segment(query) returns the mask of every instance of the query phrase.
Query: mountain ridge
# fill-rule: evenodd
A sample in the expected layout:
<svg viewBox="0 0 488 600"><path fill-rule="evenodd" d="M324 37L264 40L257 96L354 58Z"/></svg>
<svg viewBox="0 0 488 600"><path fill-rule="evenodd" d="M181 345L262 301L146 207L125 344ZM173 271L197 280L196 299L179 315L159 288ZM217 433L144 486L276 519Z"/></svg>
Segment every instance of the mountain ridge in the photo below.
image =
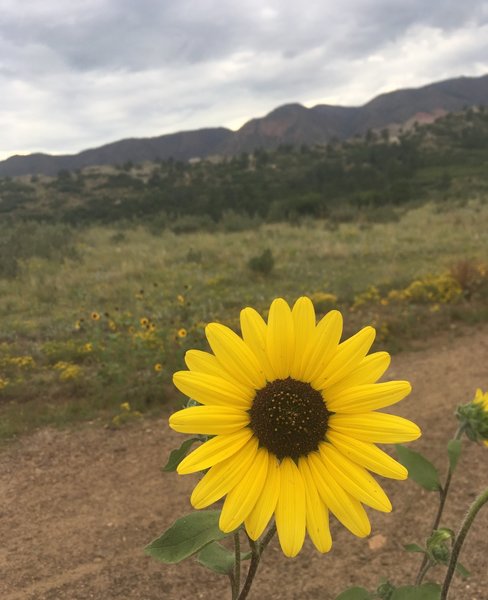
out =
<svg viewBox="0 0 488 600"><path fill-rule="evenodd" d="M134 163L172 158L184 161L197 157L204 158L214 155L232 156L244 152L251 152L259 148L272 149L284 144L299 145L325 144L334 139L344 140L357 135L363 135L370 129L383 129L395 126L400 127L419 114L427 118L477 105L488 105L488 74L478 77L460 77L428 84L419 88L407 88L381 94L361 106L340 106L320 104L308 108L299 103L289 103L279 106L264 116L251 119L236 131L220 127L184 131L147 138L128 138L105 144L99 147L87 149L75 154L53 155L42 153L12 156L0 162L0 176L34 175L38 174L55 175L61 170L75 170L94 165L115 165L130 161Z"/></svg>

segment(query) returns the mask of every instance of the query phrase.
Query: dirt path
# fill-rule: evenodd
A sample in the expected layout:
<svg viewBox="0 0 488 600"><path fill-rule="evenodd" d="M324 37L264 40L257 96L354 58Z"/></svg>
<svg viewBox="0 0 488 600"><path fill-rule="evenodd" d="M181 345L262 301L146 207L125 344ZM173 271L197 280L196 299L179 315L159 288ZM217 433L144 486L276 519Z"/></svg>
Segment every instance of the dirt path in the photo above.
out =
<svg viewBox="0 0 488 600"><path fill-rule="evenodd" d="M146 420L141 424L113 431L91 426L69 431L42 430L17 442L0 455L0 597L4 600L109 600L113 599L138 600L213 598L228 598L227 580L198 566L181 565L165 566L143 555L142 548L178 517L190 512L188 497L195 479L159 472L170 450L184 439L169 430L164 420ZM346 585L374 586L380 576L395 574L396 583L408 583L418 564L418 556L402 553L402 543L419 542L434 513L425 493L410 482L383 481L395 509L391 516L370 511L374 536L383 535L360 541L333 522L334 547L329 555L321 556L307 543L297 559L286 559L272 542L258 576L259 590L250 598L332 600ZM415 389L410 398L399 405L396 413L415 419L425 432L417 446L444 468L441 445L448 440L456 425L450 417L456 404L470 400L477 386L488 390L488 326L459 333L455 330L430 343L427 349L395 356L389 377L410 379ZM488 449L467 443L446 512L445 524L456 528L468 504L488 482ZM470 546L461 561L475 573L468 581L456 580L451 600L487 600L488 590L488 509L484 508L469 538Z"/></svg>

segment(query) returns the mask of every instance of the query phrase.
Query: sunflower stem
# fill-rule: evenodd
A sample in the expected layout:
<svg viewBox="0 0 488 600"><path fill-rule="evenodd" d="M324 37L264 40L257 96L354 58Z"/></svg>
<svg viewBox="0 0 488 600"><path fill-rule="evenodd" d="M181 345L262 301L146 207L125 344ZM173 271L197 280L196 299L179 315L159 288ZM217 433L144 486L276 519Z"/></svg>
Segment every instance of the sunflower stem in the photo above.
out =
<svg viewBox="0 0 488 600"><path fill-rule="evenodd" d="M235 592L233 592L233 600L236 599L239 593L240 585L241 558L241 557L239 531L238 529L234 534L235 559L234 576L233 578L234 580L233 584Z"/></svg>
<svg viewBox="0 0 488 600"><path fill-rule="evenodd" d="M447 572L442 588L440 600L447 600L449 589L457 564L459 555L465 539L473 522L482 506L488 502L488 488L478 496L471 506L463 521L458 534L455 539Z"/></svg>
<svg viewBox="0 0 488 600"><path fill-rule="evenodd" d="M276 531L276 526L274 523L264 537L261 542L256 542L248 537L252 555L249 570L244 585L238 598L238 600L246 600L254 580L258 568L262 553L269 543Z"/></svg>
<svg viewBox="0 0 488 600"><path fill-rule="evenodd" d="M431 533L435 531L438 527L443 513L453 474L453 470L449 462L449 465L444 485L439 489L439 506L431 529ZM416 585L420 585L422 581L429 569L433 565L427 554L423 554L423 559L418 572L415 583ZM460 440L464 432L464 426L460 426L457 430L452 440Z"/></svg>

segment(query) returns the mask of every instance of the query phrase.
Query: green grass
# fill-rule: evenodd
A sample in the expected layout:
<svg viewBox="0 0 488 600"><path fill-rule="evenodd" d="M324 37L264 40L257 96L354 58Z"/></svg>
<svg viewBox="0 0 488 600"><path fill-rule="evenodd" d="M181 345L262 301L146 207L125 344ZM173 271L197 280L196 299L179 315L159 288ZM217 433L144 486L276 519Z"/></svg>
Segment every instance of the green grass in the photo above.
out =
<svg viewBox="0 0 488 600"><path fill-rule="evenodd" d="M380 331L380 346L398 350L428 328L440 329L453 319L474 322L486 319L486 282L481 282L469 302L461 297L450 305L366 302L352 311L356 297L374 284L384 299L390 289L402 289L421 276L446 273L452 265L464 259L474 264L488 257L488 204L473 199L460 206L429 204L401 214L399 221L377 224L366 222L332 225L326 222L310 220L297 227L283 224L263 225L258 229L232 233L217 232L178 235L166 230L155 236L142 227L122 230L99 226L73 231L75 252L62 262L51 257L22 258L16 278L0 279L0 382L9 380L0 391L0 436L6 439L45 424L58 425L100 417L109 423L120 411L121 402L129 402L134 410L156 412L164 402L176 397L170 384L172 371L184 367L183 358L186 348L205 347L204 325L214 319L238 328L239 309L249 304L264 313L274 297L281 296L291 302L303 294L331 293L337 296L337 305L344 310L347 334L372 321ZM249 269L251 259L259 256L269 247L275 264L268 276ZM33 358L25 366L14 362L19 355ZM101 316L97 321L90 317L94 311ZM183 329L188 333L184 338L177 333ZM162 364L162 371L155 371L155 364ZM322 312L330 306L318 304Z"/></svg>

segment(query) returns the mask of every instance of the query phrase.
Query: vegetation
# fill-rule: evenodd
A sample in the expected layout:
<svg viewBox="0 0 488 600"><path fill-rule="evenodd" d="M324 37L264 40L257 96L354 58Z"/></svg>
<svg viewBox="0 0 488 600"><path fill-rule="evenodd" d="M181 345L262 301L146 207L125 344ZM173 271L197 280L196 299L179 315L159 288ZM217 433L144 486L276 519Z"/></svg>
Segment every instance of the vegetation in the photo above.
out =
<svg viewBox="0 0 488 600"><path fill-rule="evenodd" d="M260 222L297 221L304 218L327 218L331 226L360 219L375 222L398 219L398 209L405 209L430 200L463 202L469 197L485 194L488 187L488 111L481 107L445 116L432 124L396 133L369 131L366 137L319 147L281 147L275 151L262 150L228 159L182 162L170 160L138 165L127 163L118 168L92 167L76 173L61 171L56 178L44 177L0 179L0 213L3 220L27 219L76 225L139 222L158 233L167 228L177 233L187 233L203 229L234 231L253 228Z"/></svg>
<svg viewBox="0 0 488 600"><path fill-rule="evenodd" d="M4 227L0 238L17 242L5 245L0 254L3 271L0 281L0 436L8 438L42 424L62 424L82 419L100 418L115 427L141 413L159 411L163 402L173 399L172 372L182 367L184 353L188 347L205 347L203 331L207 322L220 320L237 329L238 309L250 304L264 311L274 297L281 296L291 303L301 294L310 295L320 315L336 306L347 313L348 335L369 322L377 327L380 348L399 349L436 331L455 328L459 320L472 323L488 320L488 237L488 204L485 197L465 197L463 202L430 203L407 211L395 210L397 219L375 224L366 219L339 224L329 219L308 219L299 224L265 224L241 231L199 231L176 234L166 229L155 236L142 226L96 226L75 229L65 224L13 223ZM16 264L16 273L8 272L7 265Z"/></svg>

